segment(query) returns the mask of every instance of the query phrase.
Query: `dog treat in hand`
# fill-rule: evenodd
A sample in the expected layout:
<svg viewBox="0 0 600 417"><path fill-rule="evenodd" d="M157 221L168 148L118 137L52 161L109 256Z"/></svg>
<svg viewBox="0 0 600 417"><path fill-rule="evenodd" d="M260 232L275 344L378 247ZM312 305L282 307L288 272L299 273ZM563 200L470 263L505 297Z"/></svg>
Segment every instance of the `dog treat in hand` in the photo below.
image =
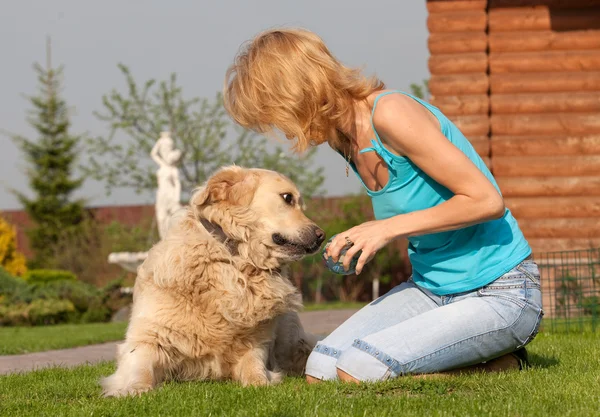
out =
<svg viewBox="0 0 600 417"><path fill-rule="evenodd" d="M356 274L356 267L357 263L362 251L357 252L351 262L350 261L349 270L345 270L343 264L347 250L353 245L349 244L345 245L342 249L337 263L333 261L332 257L328 256L326 252L332 241L337 235L334 235L329 239L322 252L323 258L328 269L337 274L346 275Z"/></svg>

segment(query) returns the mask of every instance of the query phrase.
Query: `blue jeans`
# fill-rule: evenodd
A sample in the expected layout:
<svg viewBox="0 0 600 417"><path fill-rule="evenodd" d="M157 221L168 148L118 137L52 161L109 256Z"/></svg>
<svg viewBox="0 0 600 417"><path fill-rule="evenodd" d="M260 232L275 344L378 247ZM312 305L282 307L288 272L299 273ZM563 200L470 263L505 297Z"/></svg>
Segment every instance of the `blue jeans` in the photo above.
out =
<svg viewBox="0 0 600 417"><path fill-rule="evenodd" d="M323 340L317 343L306 364L306 374L319 379L329 380L337 379L337 368L362 381L379 381L407 374L431 373L460 368L489 360L514 351L530 342L536 335L543 315L539 271L535 261L525 260L509 272L488 285L470 292L439 296L419 287L411 280L401 284L360 310Z"/></svg>

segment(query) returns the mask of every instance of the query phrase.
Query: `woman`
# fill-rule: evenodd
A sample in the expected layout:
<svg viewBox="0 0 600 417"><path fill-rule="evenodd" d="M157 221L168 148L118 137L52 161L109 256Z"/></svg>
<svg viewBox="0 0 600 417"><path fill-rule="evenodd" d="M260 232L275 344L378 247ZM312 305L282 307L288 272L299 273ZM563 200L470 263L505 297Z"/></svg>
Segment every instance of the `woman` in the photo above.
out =
<svg viewBox="0 0 600 417"><path fill-rule="evenodd" d="M378 250L398 238L408 238L413 277L358 312L317 345L308 360L306 368L307 380L311 382L340 378L346 381L377 381L409 374L422 374L461 369L486 362L481 368L503 369L520 366L526 359L523 347L535 337L542 315L539 270L530 257L531 249L503 200L494 178L463 134L437 108L408 94L386 89L380 80L363 76L358 70L347 68L334 57L316 34L301 29L277 29L261 33L241 50L227 73L224 94L225 107L238 124L258 132L282 131L298 151L327 142L346 162L358 176L372 200L375 219L338 234L327 252L336 262L344 245L353 244L344 260L346 269L353 255L362 250L356 269L358 274Z"/></svg>

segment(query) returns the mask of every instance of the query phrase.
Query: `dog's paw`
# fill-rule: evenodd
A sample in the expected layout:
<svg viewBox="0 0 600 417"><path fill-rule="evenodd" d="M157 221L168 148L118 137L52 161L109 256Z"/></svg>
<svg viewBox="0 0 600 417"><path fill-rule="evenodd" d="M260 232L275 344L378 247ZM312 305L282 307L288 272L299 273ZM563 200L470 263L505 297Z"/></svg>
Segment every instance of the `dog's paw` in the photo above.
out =
<svg viewBox="0 0 600 417"><path fill-rule="evenodd" d="M153 388L149 386L129 386L120 389L104 390L102 395L105 397L116 397L137 396L141 395L144 393L149 391Z"/></svg>
<svg viewBox="0 0 600 417"><path fill-rule="evenodd" d="M278 384L283 380L284 374L280 372L275 372L266 370L266 373L257 374L243 380L241 382L243 386L264 386Z"/></svg>
<svg viewBox="0 0 600 417"><path fill-rule="evenodd" d="M113 376L108 377L101 380L102 392L103 397L114 397L137 396L149 391L153 388L151 385L139 383L135 384L126 385L122 384L122 382L117 376L113 375Z"/></svg>
<svg viewBox="0 0 600 417"><path fill-rule="evenodd" d="M281 383L284 377L284 373L280 372L267 371L267 377L269 381L269 385L271 385Z"/></svg>

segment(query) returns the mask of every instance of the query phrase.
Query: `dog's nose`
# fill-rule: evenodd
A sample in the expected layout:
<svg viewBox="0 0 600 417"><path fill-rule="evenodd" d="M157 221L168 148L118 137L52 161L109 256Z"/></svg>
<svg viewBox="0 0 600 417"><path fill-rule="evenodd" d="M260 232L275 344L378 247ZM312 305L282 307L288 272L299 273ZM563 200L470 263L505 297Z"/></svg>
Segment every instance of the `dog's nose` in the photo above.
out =
<svg viewBox="0 0 600 417"><path fill-rule="evenodd" d="M317 238L320 244L321 243L325 240L325 232L321 229L317 227L315 230L315 233Z"/></svg>

